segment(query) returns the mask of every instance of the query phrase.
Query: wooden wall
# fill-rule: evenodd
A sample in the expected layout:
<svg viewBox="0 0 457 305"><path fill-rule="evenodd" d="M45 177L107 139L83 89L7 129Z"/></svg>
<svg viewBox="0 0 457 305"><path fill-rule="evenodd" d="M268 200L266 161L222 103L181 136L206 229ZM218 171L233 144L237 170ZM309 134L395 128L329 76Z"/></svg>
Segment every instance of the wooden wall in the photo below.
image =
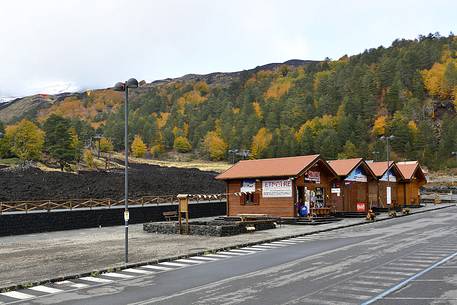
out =
<svg viewBox="0 0 457 305"><path fill-rule="evenodd" d="M401 205L412 206L416 206L420 204L420 198L419 191L421 186L425 184L425 181L417 180L418 179L414 179L406 182L402 182L398 188L398 193L399 201Z"/></svg>
<svg viewBox="0 0 457 305"><path fill-rule="evenodd" d="M234 216L240 214L266 214L275 216L290 217L294 216L294 201L293 197L287 198L263 198L261 190L262 186L262 182L259 180L256 181L256 193L258 193L259 203L252 204L254 203L247 204L241 203L240 197L232 194L240 191L242 180L231 180L227 182L227 190L229 194L227 201L227 216ZM275 178L269 178L268 180L274 180ZM286 178L277 178L275 179L288 179Z"/></svg>
<svg viewBox="0 0 457 305"><path fill-rule="evenodd" d="M378 188L379 198L378 207L383 208L389 207L387 205L387 189L388 183L385 181L378 181ZM391 192L391 207L395 207L401 205L398 201L398 188L401 187L400 183L398 182L390 182Z"/></svg>
<svg viewBox="0 0 457 305"><path fill-rule="evenodd" d="M331 200L330 196L331 192L331 183L334 178L333 174L323 165L324 161L320 160L309 170L321 172L320 183L305 181L304 177L305 173L292 182L292 190L293 196L289 198L262 198L262 180L281 180L288 179L288 177L282 177L258 179L256 181L256 190L259 201L258 203L242 204L239 196L234 195L234 193L240 192L242 181L242 179L236 180L231 180L227 181L227 192L229 195L227 199L227 215L232 216L239 214L265 214L283 217L293 217L297 215L297 212L295 208L296 196L296 186L302 187L304 186L311 190L315 190L318 186L324 188L324 201L327 206L330 206Z"/></svg>
<svg viewBox="0 0 457 305"><path fill-rule="evenodd" d="M368 182L343 182L342 187L343 185L344 207L344 212L357 212L357 203L365 203L366 209L369 205L368 198Z"/></svg>

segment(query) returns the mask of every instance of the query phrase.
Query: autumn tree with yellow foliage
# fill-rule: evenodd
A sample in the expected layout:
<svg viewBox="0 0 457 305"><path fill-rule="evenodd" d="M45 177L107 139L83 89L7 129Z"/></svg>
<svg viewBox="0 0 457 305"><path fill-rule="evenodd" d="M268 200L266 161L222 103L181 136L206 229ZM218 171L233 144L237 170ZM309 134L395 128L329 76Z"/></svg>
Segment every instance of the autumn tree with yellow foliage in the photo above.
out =
<svg viewBox="0 0 457 305"><path fill-rule="evenodd" d="M251 147L251 158L256 159L262 157L262 153L267 149L270 144L272 140L272 133L270 132L265 128L260 128L255 136L253 137Z"/></svg>
<svg viewBox="0 0 457 305"><path fill-rule="evenodd" d="M44 143L44 133L37 125L26 119L24 119L17 124L7 127L5 136L10 144L10 149L17 157L23 161L37 160L41 159L42 151Z"/></svg>
<svg viewBox="0 0 457 305"><path fill-rule="evenodd" d="M228 145L220 136L219 134L213 131L209 132L208 132L204 139L203 145L205 150L209 155L212 160L223 160L226 156Z"/></svg>
<svg viewBox="0 0 457 305"><path fill-rule="evenodd" d="M135 157L139 158L143 158L145 155L147 151L147 147L145 143L143 141L141 137L142 136L136 135L135 136L131 146L132 155Z"/></svg>

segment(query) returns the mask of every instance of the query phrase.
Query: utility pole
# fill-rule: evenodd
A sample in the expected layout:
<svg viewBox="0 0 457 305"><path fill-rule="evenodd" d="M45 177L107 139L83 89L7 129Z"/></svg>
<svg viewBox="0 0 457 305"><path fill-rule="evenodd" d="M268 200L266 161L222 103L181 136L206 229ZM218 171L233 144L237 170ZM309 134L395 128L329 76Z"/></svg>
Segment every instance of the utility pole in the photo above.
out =
<svg viewBox="0 0 457 305"><path fill-rule="evenodd" d="M386 203L388 206L389 211L390 213L391 201L392 195L390 183L390 175L389 171L390 165L390 153L389 140L393 140L395 138L392 134L391 136L384 136L380 137L381 140L385 140L386 142L386 150L387 168L387 172L386 170L387 176L387 180L386 197ZM390 198L390 203L387 199Z"/></svg>

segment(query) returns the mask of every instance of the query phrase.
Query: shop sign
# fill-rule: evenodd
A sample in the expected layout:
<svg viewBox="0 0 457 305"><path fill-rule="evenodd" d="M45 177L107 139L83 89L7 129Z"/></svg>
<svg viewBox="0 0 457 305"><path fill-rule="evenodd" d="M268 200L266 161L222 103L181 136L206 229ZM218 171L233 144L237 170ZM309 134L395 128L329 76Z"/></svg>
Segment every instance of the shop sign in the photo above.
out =
<svg viewBox="0 0 457 305"><path fill-rule="evenodd" d="M356 208L357 208L357 212L365 212L365 203L357 203Z"/></svg>
<svg viewBox="0 0 457 305"><path fill-rule="evenodd" d="M363 182L367 182L367 177L364 173L361 167L362 166L359 166L350 173L345 180L348 181Z"/></svg>
<svg viewBox="0 0 457 305"><path fill-rule="evenodd" d="M337 194L337 196L340 196L341 190L340 188L331 188L331 193Z"/></svg>
<svg viewBox="0 0 457 305"><path fill-rule="evenodd" d="M320 172L316 171L309 171L305 174L304 179L308 181L312 181L318 184L320 184Z"/></svg>
<svg viewBox="0 0 457 305"><path fill-rule="evenodd" d="M253 179L246 179L242 181L242 185L240 191L248 193L255 192L255 180Z"/></svg>
<svg viewBox="0 0 457 305"><path fill-rule="evenodd" d="M288 179L284 180L270 180L262 181L262 197L269 198L288 197L292 197L292 181Z"/></svg>

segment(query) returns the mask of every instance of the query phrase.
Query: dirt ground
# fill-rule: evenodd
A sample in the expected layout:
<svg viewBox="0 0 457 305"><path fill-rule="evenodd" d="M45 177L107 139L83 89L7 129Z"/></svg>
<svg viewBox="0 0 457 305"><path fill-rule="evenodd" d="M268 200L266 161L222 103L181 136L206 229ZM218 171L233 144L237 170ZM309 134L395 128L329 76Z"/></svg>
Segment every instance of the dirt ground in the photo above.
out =
<svg viewBox="0 0 457 305"><path fill-rule="evenodd" d="M73 173L53 171L45 171L35 168L29 168L24 170L8 168L1 168L0 173L0 201L81 198L103 198L122 199L124 192L124 174L123 169L115 169L108 171L81 171L77 174ZM189 168L160 167L156 165L140 164L131 164L129 171L129 196L135 198L150 195L169 195L181 193L206 194L220 193L225 191L225 183L213 179L218 173Z"/></svg>

